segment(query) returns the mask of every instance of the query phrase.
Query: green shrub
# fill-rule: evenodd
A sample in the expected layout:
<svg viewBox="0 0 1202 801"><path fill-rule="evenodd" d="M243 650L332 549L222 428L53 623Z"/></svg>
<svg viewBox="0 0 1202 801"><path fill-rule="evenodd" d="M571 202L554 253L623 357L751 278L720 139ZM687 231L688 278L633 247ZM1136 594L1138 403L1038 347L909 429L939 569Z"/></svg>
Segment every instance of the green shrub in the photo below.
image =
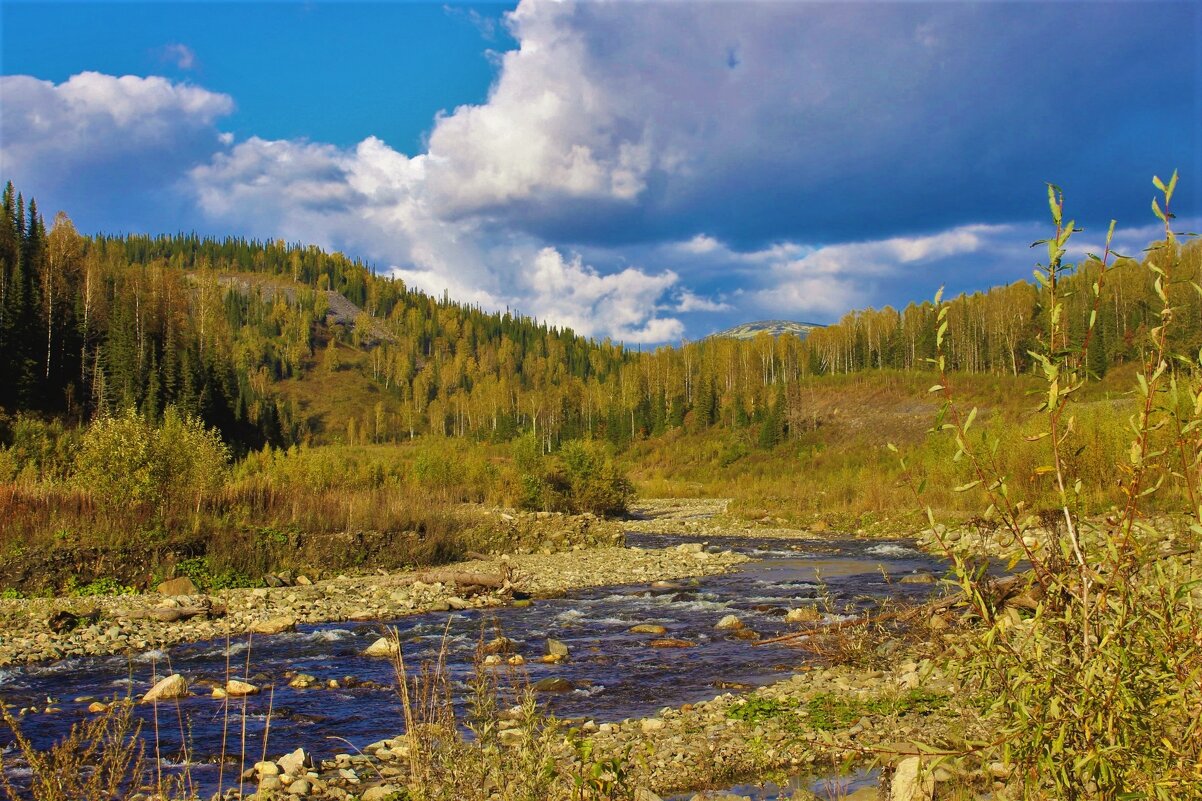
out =
<svg viewBox="0 0 1202 801"><path fill-rule="evenodd" d="M79 585L74 577L70 577L65 588L66 594L79 597L117 595L127 595L136 594L136 590L129 586L122 584L117 580L111 577L103 577L97 578L83 585Z"/></svg>
<svg viewBox="0 0 1202 801"><path fill-rule="evenodd" d="M169 509L198 507L202 499L222 485L230 453L216 431L205 429L199 419L181 416L174 408L167 409L161 426L155 427L131 408L120 415L97 418L85 431L75 461L74 482L107 509L119 509L128 505L144 505L162 513Z"/></svg>
<svg viewBox="0 0 1202 801"><path fill-rule="evenodd" d="M621 472L602 444L591 440L571 440L563 444L558 452L549 456L542 455L538 442L529 434L514 442L514 459L518 472L518 504L520 508L613 516L624 514L634 496L633 486Z"/></svg>

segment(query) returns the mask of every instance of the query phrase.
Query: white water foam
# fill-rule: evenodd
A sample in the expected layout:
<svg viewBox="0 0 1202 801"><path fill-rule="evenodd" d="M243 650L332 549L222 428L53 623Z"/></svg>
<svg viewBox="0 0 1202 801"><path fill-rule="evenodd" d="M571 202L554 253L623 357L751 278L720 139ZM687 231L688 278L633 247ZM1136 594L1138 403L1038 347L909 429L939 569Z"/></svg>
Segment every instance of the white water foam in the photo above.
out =
<svg viewBox="0 0 1202 801"><path fill-rule="evenodd" d="M920 552L908 547L890 543L883 543L866 549L865 553L876 556L891 557L906 557L921 556Z"/></svg>

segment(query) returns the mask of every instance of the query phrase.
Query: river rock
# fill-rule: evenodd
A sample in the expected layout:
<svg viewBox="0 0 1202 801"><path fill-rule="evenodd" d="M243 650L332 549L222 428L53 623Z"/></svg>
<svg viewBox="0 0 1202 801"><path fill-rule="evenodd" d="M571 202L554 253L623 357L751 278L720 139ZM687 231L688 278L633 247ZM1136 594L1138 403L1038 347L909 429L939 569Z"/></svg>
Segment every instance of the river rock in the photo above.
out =
<svg viewBox="0 0 1202 801"><path fill-rule="evenodd" d="M296 618L287 615L273 617L258 621L249 627L249 631L256 634L271 635L287 632L295 630L297 623Z"/></svg>
<svg viewBox="0 0 1202 801"><path fill-rule="evenodd" d="M198 593L198 589L191 579L186 576L181 576L162 582L157 589L161 595L170 596L179 596L194 595Z"/></svg>
<svg viewBox="0 0 1202 801"><path fill-rule="evenodd" d="M298 796L305 796L309 794L311 790L310 782L306 779L301 778L295 780L288 786L287 790L288 794Z"/></svg>
<svg viewBox="0 0 1202 801"><path fill-rule="evenodd" d="M569 681L565 679L556 677L549 677L540 680L531 685L531 689L536 692L569 692L575 689L574 685Z"/></svg>
<svg viewBox="0 0 1202 801"><path fill-rule="evenodd" d="M319 685L319 681L314 675L303 673L298 673L289 681L289 687L296 689L308 689Z"/></svg>
<svg viewBox="0 0 1202 801"><path fill-rule="evenodd" d="M380 637L363 651L363 655L369 657L390 658L396 656L399 652L399 644L397 641L387 637Z"/></svg>
<svg viewBox="0 0 1202 801"><path fill-rule="evenodd" d="M664 626L656 624L639 624L632 627L628 630L631 633L640 634L661 635L666 634L667 630Z"/></svg>
<svg viewBox="0 0 1202 801"><path fill-rule="evenodd" d="M279 758L276 762L283 773L290 775L295 775L312 766L312 758L303 748L299 748L294 751Z"/></svg>
<svg viewBox="0 0 1202 801"><path fill-rule="evenodd" d="M177 699L187 697L188 693L188 683L181 674L173 674L157 682L142 698L143 703Z"/></svg>
<svg viewBox="0 0 1202 801"><path fill-rule="evenodd" d="M555 657L559 659L566 659L569 655L569 647L561 641L550 637L546 641L546 656Z"/></svg>
<svg viewBox="0 0 1202 801"><path fill-rule="evenodd" d="M503 636L500 636L482 645L483 653L488 654L509 654L515 651L516 645L513 640Z"/></svg>
<svg viewBox="0 0 1202 801"><path fill-rule="evenodd" d="M728 614L720 619L715 626L716 629L721 630L728 630L739 629L743 627L743 624L737 616L733 614Z"/></svg>
<svg viewBox="0 0 1202 801"><path fill-rule="evenodd" d="M666 724L662 719L656 718L647 718L642 721L641 726L642 733L649 733L663 729Z"/></svg>
<svg viewBox="0 0 1202 801"><path fill-rule="evenodd" d="M255 764L254 769L259 777L278 776L281 772L279 767L275 762L269 761L263 761Z"/></svg>
<svg viewBox="0 0 1202 801"><path fill-rule="evenodd" d="M900 579L900 584L915 584L919 585L932 584L936 583L936 578L933 574L924 572L911 574L904 576Z"/></svg>
<svg viewBox="0 0 1202 801"><path fill-rule="evenodd" d="M229 696L236 697L240 697L258 694L260 692L260 688L250 683L235 679L230 679L226 684L225 691Z"/></svg>
<svg viewBox="0 0 1202 801"><path fill-rule="evenodd" d="M660 638L649 641L648 646L654 648L688 648L695 647L695 643L687 640L672 638Z"/></svg>
<svg viewBox="0 0 1202 801"><path fill-rule="evenodd" d="M389 784L383 784L368 788L364 791L360 797L361 801L388 801L392 798L401 796L403 788L399 785Z"/></svg>
<svg viewBox="0 0 1202 801"><path fill-rule="evenodd" d="M525 733L520 729L514 728L503 730L498 733L498 740L501 745L510 747L520 745L525 738Z"/></svg>
<svg viewBox="0 0 1202 801"><path fill-rule="evenodd" d="M99 713L107 711L108 705L102 702L94 701L86 708L89 713Z"/></svg>
<svg viewBox="0 0 1202 801"><path fill-rule="evenodd" d="M905 758L898 763L890 786L890 801L928 801L932 798L934 791L934 779L929 769L922 766L920 757L914 756Z"/></svg>
<svg viewBox="0 0 1202 801"><path fill-rule="evenodd" d="M812 606L801 606L788 611L785 616L785 622L791 623L815 622L821 620L822 616L816 607Z"/></svg>

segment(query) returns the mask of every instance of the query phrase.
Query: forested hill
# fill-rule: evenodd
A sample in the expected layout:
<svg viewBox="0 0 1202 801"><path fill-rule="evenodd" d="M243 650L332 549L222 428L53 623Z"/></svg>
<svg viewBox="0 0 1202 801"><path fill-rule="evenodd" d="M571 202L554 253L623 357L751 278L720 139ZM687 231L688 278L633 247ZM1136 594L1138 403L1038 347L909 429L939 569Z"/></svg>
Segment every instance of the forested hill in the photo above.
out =
<svg viewBox="0 0 1202 801"><path fill-rule="evenodd" d="M788 435L791 420L804 413L800 381L812 375L883 369L923 370L934 353L936 308L931 303L853 312L835 325L815 329L806 337L760 335L748 340L713 338L638 354L518 315L490 312L410 290L399 280L376 274L365 264L309 246L193 236L81 237L63 213L48 227L33 201L27 202L9 185L3 196L0 249L0 442L19 414L30 414L72 425L131 405L153 419L171 404L216 426L238 451L304 440L384 442L430 434L506 439L521 431L534 431L550 445L561 437L600 436L619 444L677 427L756 426L766 444ZM947 346L951 368L973 372L1024 373L1044 308L1045 289L1021 282L949 301ZM1122 260L1105 275L1088 367L1098 375L1142 350L1159 306L1148 270L1135 261ZM1177 351L1196 352L1202 343L1202 307L1188 282L1199 279L1202 250L1196 242L1183 246L1168 289L1178 310ZM1072 335L1079 338L1094 307L1092 286L1100 266L1088 261L1063 283Z"/></svg>

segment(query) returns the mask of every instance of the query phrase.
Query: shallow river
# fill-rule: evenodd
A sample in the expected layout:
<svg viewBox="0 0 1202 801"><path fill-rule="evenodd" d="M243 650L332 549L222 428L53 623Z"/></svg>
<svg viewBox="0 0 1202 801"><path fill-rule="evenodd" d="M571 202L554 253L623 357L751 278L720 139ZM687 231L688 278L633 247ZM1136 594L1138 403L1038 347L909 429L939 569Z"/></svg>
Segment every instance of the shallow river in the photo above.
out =
<svg viewBox="0 0 1202 801"><path fill-rule="evenodd" d="M940 571L942 566L904 541L770 540L630 535L628 545L650 548L669 547L685 542L706 542L709 550L734 549L754 559L729 574L672 582L672 587L640 585L588 589L525 607L414 615L386 623L397 627L410 665L434 658L449 622L448 658L452 679L460 688L470 672L483 627L487 639L503 632L529 661L524 668L532 682L548 677L567 678L577 689L542 696L556 715L610 721L655 714L660 708L705 700L721 692L722 683L767 684L803 662L804 652L777 645L757 647L713 628L724 615L733 614L766 638L790 630L783 611L827 593L838 611L871 604L884 597L921 597L933 591L931 585L898 583L898 578L915 571ZM402 723L390 661L363 657L359 653L380 635L381 624L336 623L302 627L295 633L255 638L249 653L245 640L232 643L230 657L234 672L263 687L275 684L268 755L303 747L319 758L358 747L401 733ZM61 713L28 715L26 729L41 746L63 735L72 722L85 714L87 704L72 699L89 696L103 698L146 691L154 673L182 672L193 685L226 676L226 642L208 641L175 646L167 652L72 660L0 672L0 695L13 707L44 706L47 697L57 700ZM214 761L220 749L223 706L202 694L182 702L195 760ZM382 686L351 689L292 690L284 672L301 671L325 680L353 676ZM173 705L160 705L160 740L163 755L180 753L180 728ZM269 694L249 698L248 751L258 757ZM651 636L628 633L638 623L663 624L668 636L697 643L689 649L647 648ZM543 653L546 637L562 640L572 650L569 663L545 666L532 661ZM241 736L240 699L233 702L231 737L234 752ZM194 771L194 779L215 781L216 767Z"/></svg>

